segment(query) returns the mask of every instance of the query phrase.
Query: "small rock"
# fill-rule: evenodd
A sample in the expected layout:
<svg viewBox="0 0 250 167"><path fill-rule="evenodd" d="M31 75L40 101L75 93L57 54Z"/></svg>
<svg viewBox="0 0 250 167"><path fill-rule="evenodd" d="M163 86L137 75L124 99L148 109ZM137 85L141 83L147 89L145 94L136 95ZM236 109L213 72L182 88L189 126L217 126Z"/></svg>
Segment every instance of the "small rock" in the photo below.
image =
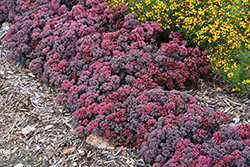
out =
<svg viewBox="0 0 250 167"><path fill-rule="evenodd" d="M47 125L44 130L46 130L50 129L55 125Z"/></svg>
<svg viewBox="0 0 250 167"><path fill-rule="evenodd" d="M36 150L40 150L41 147L38 145L36 146Z"/></svg>
<svg viewBox="0 0 250 167"><path fill-rule="evenodd" d="M6 22L3 23L1 28L4 30L8 31L8 30L10 27L10 23Z"/></svg>
<svg viewBox="0 0 250 167"><path fill-rule="evenodd" d="M86 153L86 152L82 150L78 150L78 153L84 156Z"/></svg>
<svg viewBox="0 0 250 167"><path fill-rule="evenodd" d="M22 134L26 135L35 130L37 129L35 128L37 125L28 126L30 125L26 126L26 127L22 129Z"/></svg>
<svg viewBox="0 0 250 167"><path fill-rule="evenodd" d="M28 73L29 76L34 77L36 76L31 73Z"/></svg>
<svg viewBox="0 0 250 167"><path fill-rule="evenodd" d="M14 167L24 167L24 165L22 164L18 164Z"/></svg>
<svg viewBox="0 0 250 167"><path fill-rule="evenodd" d="M40 95L38 93L34 92L36 98L40 98Z"/></svg>
<svg viewBox="0 0 250 167"><path fill-rule="evenodd" d="M47 139L43 138L38 141L41 143L45 143L47 141L45 140Z"/></svg>
<svg viewBox="0 0 250 167"><path fill-rule="evenodd" d="M72 147L72 148L67 149L63 151L63 154L66 155L71 153L75 151L76 149L76 147Z"/></svg>
<svg viewBox="0 0 250 167"><path fill-rule="evenodd" d="M200 99L198 95L195 95L194 98L198 100L199 99Z"/></svg>
<svg viewBox="0 0 250 167"><path fill-rule="evenodd" d="M233 123L236 124L240 121L240 115L236 115L236 117L232 119L236 122Z"/></svg>
<svg viewBox="0 0 250 167"><path fill-rule="evenodd" d="M77 163L75 162L71 165L76 166L77 166Z"/></svg>

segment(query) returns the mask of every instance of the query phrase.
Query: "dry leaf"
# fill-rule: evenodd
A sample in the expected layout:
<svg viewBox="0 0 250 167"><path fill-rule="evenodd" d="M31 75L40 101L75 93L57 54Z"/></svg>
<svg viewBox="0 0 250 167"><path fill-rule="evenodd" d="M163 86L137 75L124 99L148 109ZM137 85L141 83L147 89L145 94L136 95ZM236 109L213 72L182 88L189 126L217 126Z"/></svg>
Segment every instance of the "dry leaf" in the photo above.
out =
<svg viewBox="0 0 250 167"><path fill-rule="evenodd" d="M218 86L215 90L219 92L223 90L219 87Z"/></svg>
<svg viewBox="0 0 250 167"><path fill-rule="evenodd" d="M7 140L10 141L18 138L18 136L14 136L9 139Z"/></svg>
<svg viewBox="0 0 250 167"><path fill-rule="evenodd" d="M92 134L88 136L86 140L86 144L87 143L91 145L100 149L112 149L110 150L114 149L114 146L112 145L111 144L107 139L93 135Z"/></svg>
<svg viewBox="0 0 250 167"><path fill-rule="evenodd" d="M133 145L131 146L134 146L133 149L136 149L134 150L139 149L142 147L140 146L135 142L131 144Z"/></svg>
<svg viewBox="0 0 250 167"><path fill-rule="evenodd" d="M83 133L78 137L81 138L82 138L86 136L86 135L87 134Z"/></svg>
<svg viewBox="0 0 250 167"><path fill-rule="evenodd" d="M24 70L29 70L29 66L26 65L26 66L20 69Z"/></svg>
<svg viewBox="0 0 250 167"><path fill-rule="evenodd" d="M126 156L126 150L122 152L123 156L127 157Z"/></svg>
<svg viewBox="0 0 250 167"><path fill-rule="evenodd" d="M82 156L86 155L86 153L85 151L81 154Z"/></svg>
<svg viewBox="0 0 250 167"><path fill-rule="evenodd" d="M204 99L207 100L210 98L207 96L205 96Z"/></svg>
<svg viewBox="0 0 250 167"><path fill-rule="evenodd" d="M54 90L56 91L56 92L61 90L62 89L58 88Z"/></svg>
<svg viewBox="0 0 250 167"><path fill-rule="evenodd" d="M76 149L76 147L72 147L72 148L67 149L63 151L63 153L64 155L69 154L75 151Z"/></svg>

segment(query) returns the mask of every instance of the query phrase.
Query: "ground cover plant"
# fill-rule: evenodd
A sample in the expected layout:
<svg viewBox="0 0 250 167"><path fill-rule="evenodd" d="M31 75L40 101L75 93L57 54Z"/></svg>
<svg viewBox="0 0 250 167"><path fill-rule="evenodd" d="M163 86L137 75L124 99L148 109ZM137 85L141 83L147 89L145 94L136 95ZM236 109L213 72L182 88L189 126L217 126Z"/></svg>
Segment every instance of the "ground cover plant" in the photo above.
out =
<svg viewBox="0 0 250 167"><path fill-rule="evenodd" d="M57 102L64 105L74 112L72 122L77 135L87 135L91 133L108 139L113 142L118 142L124 145L137 144L141 149L140 153L146 161L154 166L231 166L249 166L250 140L249 125L243 124L235 127L221 126L230 123L231 118L224 113L196 105L196 100L192 96L180 91L173 90L199 78L199 76L208 73L207 62L208 51L199 49L199 47L189 47L188 41L178 32L170 32L168 42L157 43L157 37L162 31L160 24L154 21L146 22L138 22L135 13L126 14L128 7L121 3L115 8L108 8L108 3L99 0L77 1L47 1L41 4L36 1L19 1L27 11L23 14L17 14L6 37L7 59L15 63L29 65L30 70L44 81L52 84L56 87L61 89L61 93L57 97Z"/></svg>
<svg viewBox="0 0 250 167"><path fill-rule="evenodd" d="M138 0L134 1L126 0L110 0L110 6L116 6L121 2L127 5L129 9L128 12L133 12L137 13L137 19L140 21L157 21L165 31L162 38L168 40L167 35L171 31L178 31L185 34L186 38L192 41L203 49L206 49L210 51L210 55L208 57L210 60L210 69L231 83L233 87L233 90L239 91L240 94L249 94L250 92L249 88L250 84L249 79L250 79L248 63L243 62L238 59L239 56L247 58L246 54L249 54L250 44L250 30L249 23L250 13L249 9L250 5L250 0L230 1L221 0L217 1L193 1L185 0L177 1L169 0L165 1L157 0L150 0L142 1ZM239 50L245 54L237 54L238 50ZM247 74L242 77L241 73Z"/></svg>

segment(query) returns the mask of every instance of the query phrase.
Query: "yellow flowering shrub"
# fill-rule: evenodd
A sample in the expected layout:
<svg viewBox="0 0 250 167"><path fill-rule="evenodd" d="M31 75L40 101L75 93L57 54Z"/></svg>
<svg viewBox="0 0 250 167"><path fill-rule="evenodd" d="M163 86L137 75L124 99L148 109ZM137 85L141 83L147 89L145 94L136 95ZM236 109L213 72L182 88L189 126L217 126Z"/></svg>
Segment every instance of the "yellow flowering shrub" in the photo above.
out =
<svg viewBox="0 0 250 167"><path fill-rule="evenodd" d="M129 9L128 13L135 12L139 21L158 21L166 34L160 37L168 38L167 37L170 31L178 31L183 32L187 40L191 40L202 49L210 50L210 54L208 57L210 61L210 67L212 71L220 75L233 84L233 89L242 92L240 93L250 92L248 88L250 84L248 83L250 76L246 75L239 77L240 74L245 73L249 73L248 67L245 67L246 62L242 64L237 57L236 52L240 50L246 51L250 50L250 0L208 0L206 1L200 0L134 0L109 0L109 7L116 6L121 2L127 5ZM242 51L240 56L245 56L244 55Z"/></svg>

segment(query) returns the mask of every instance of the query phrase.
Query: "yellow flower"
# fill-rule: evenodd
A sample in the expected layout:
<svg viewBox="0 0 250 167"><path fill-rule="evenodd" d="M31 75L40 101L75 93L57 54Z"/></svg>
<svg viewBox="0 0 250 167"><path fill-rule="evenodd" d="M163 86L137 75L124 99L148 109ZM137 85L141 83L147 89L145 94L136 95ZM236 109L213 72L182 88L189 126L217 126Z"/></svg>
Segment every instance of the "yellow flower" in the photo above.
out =
<svg viewBox="0 0 250 167"><path fill-rule="evenodd" d="M220 38L220 36L214 35L213 37L213 41L215 41Z"/></svg>
<svg viewBox="0 0 250 167"><path fill-rule="evenodd" d="M222 66L224 63L224 61L219 61L218 64L220 66Z"/></svg>
<svg viewBox="0 0 250 167"><path fill-rule="evenodd" d="M135 5L138 7L136 8L142 8L142 4L140 3Z"/></svg>
<svg viewBox="0 0 250 167"><path fill-rule="evenodd" d="M228 77L230 78L235 74L231 72L232 73L228 73Z"/></svg>
<svg viewBox="0 0 250 167"><path fill-rule="evenodd" d="M227 72L229 69L229 67L225 67L224 70L224 72Z"/></svg>
<svg viewBox="0 0 250 167"><path fill-rule="evenodd" d="M164 14L164 17L165 19L169 17L168 16L167 14Z"/></svg>
<svg viewBox="0 0 250 167"><path fill-rule="evenodd" d="M241 90L237 87L235 88L233 88L232 91L237 91Z"/></svg>
<svg viewBox="0 0 250 167"><path fill-rule="evenodd" d="M234 65L233 63L232 68L236 70L237 68L236 62L234 62Z"/></svg>
<svg viewBox="0 0 250 167"><path fill-rule="evenodd" d="M146 16L149 17L150 15L150 13L146 13Z"/></svg>
<svg viewBox="0 0 250 167"><path fill-rule="evenodd" d="M245 80L241 82L244 84L247 84L247 81Z"/></svg>
<svg viewBox="0 0 250 167"><path fill-rule="evenodd" d="M151 3L151 1L149 0L147 0L145 1L147 5Z"/></svg>

